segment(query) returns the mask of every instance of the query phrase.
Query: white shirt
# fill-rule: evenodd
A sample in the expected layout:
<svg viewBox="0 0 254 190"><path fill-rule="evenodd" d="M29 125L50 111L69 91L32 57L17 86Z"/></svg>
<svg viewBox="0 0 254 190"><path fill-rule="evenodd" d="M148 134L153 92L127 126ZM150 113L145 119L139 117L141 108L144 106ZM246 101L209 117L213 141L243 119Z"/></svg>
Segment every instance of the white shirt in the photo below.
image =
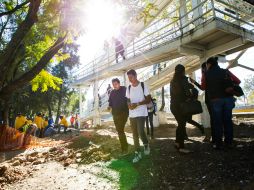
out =
<svg viewBox="0 0 254 190"><path fill-rule="evenodd" d="M129 90L129 86L126 91L126 96L129 100L130 98L130 103L137 103L141 102L146 99L145 98L144 96L146 96L150 95L149 89L148 88L146 84L144 82L144 93L141 84L141 82L139 82L138 86L135 87L131 85L130 89L130 93ZM147 105L141 105L139 106L133 110L129 110L129 116L130 118L143 117L148 116Z"/></svg>

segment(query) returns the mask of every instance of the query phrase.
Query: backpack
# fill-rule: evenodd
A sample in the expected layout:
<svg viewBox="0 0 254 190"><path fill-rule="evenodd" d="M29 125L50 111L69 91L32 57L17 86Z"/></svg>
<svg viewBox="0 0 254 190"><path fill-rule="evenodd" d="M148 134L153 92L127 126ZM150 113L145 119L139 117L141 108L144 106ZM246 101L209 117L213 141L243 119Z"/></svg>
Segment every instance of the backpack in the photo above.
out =
<svg viewBox="0 0 254 190"><path fill-rule="evenodd" d="M244 95L244 93L242 89L239 85L234 83L234 82L231 78L228 70L226 69L225 68L225 73L224 84L225 92L228 94L239 97Z"/></svg>
<svg viewBox="0 0 254 190"><path fill-rule="evenodd" d="M148 110L153 109L154 108L154 104L152 100L148 105L147 103L147 106ZM141 86L143 90L143 95L144 93L144 82L141 82ZM128 86L129 94L130 94L131 85ZM145 98L145 95L144 96ZM150 112L151 111L149 111L149 112Z"/></svg>

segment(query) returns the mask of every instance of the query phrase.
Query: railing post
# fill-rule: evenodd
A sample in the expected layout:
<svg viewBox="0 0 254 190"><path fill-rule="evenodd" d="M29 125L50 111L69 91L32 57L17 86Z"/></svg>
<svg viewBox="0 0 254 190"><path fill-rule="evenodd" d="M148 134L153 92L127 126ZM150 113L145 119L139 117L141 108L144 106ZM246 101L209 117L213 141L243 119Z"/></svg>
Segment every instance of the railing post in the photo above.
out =
<svg viewBox="0 0 254 190"><path fill-rule="evenodd" d="M134 39L132 44L133 48L132 46L133 50L133 54L135 57L135 49L134 45L135 47L134 43Z"/></svg>
<svg viewBox="0 0 254 190"><path fill-rule="evenodd" d="M216 14L215 9L214 0L211 0L212 11L213 13L213 17L216 18Z"/></svg>
<svg viewBox="0 0 254 190"><path fill-rule="evenodd" d="M187 26L184 28L182 28L184 24L188 22L187 18L188 16L189 15L184 15L187 13L186 0L180 0L180 7L179 12L180 26L181 34L184 35L182 34L189 30L189 26Z"/></svg>
<svg viewBox="0 0 254 190"><path fill-rule="evenodd" d="M192 9L196 8L195 9L194 11L193 9L193 17L194 15L193 19L199 18L195 21L194 22L195 27L199 25L201 22L202 24L202 17L201 19L202 11L202 5L200 4L201 2L201 0L192 0Z"/></svg>

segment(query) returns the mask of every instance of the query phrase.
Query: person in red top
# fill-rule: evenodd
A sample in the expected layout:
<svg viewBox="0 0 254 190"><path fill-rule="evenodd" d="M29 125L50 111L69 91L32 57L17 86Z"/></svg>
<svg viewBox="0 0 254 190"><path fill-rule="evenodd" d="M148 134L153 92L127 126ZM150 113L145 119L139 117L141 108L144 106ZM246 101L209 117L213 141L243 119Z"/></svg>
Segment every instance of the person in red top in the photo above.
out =
<svg viewBox="0 0 254 190"><path fill-rule="evenodd" d="M75 117L72 113L72 115L70 119L71 127L74 127Z"/></svg>
<svg viewBox="0 0 254 190"><path fill-rule="evenodd" d="M206 62L204 62L201 67L201 84L197 83L196 81L191 78L189 78L192 83L197 86L200 90L204 90L205 92L205 103L207 107L210 117L210 121L211 133L210 133L212 138L211 140L213 144L214 142L214 135L213 124L212 113L211 106L209 101L208 94L206 87L206 85L205 76L208 68L206 66ZM241 82L235 75L228 70L226 70L231 80L235 82L234 83L239 85ZM204 141L206 142L210 142L210 137L209 135L205 137Z"/></svg>
<svg viewBox="0 0 254 190"><path fill-rule="evenodd" d="M220 149L223 147L223 143L222 139L224 134L224 143L225 147L232 147L233 139L233 131L232 114L232 110L235 105L235 99L233 96L232 90L227 90L230 89L228 86L229 79L231 83L240 84L240 80L230 72L227 70L220 68L218 64L218 57L210 57L206 63L207 71L203 77L201 83L202 81L201 87L207 91L207 97L211 107L212 116L212 120L214 131L214 138L215 144L213 147L216 149Z"/></svg>

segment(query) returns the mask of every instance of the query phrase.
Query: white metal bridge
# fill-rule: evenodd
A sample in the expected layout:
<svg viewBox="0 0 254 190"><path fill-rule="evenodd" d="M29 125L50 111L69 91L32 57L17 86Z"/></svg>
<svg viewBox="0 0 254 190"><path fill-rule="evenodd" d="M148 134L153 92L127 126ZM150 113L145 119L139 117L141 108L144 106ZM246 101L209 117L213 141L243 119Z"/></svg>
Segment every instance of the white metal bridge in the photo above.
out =
<svg viewBox="0 0 254 190"><path fill-rule="evenodd" d="M180 63L186 66L187 73L191 73L200 67L200 63L212 56L219 54L225 56L248 48L254 46L254 25L253 21L254 15L254 6L251 5L241 0L180 0L179 4L173 4L174 1L168 1L160 7L163 9L167 6L168 13L165 18L159 18L155 19L145 28L142 26L143 31L131 40L130 38L126 46L126 60L116 64L114 50L102 59L101 57L94 60L72 74L77 78L73 85L75 87L84 87L94 85L94 103L87 104L87 110L80 115L86 118L94 117L105 110L107 106L107 96L102 96L100 107L97 95L98 91L98 81L114 76L123 76L130 69L138 69L161 63L165 64L165 68L158 74L151 73L151 70L144 71L142 80L147 82L152 90L154 90L169 83L173 73L175 65Z"/></svg>

